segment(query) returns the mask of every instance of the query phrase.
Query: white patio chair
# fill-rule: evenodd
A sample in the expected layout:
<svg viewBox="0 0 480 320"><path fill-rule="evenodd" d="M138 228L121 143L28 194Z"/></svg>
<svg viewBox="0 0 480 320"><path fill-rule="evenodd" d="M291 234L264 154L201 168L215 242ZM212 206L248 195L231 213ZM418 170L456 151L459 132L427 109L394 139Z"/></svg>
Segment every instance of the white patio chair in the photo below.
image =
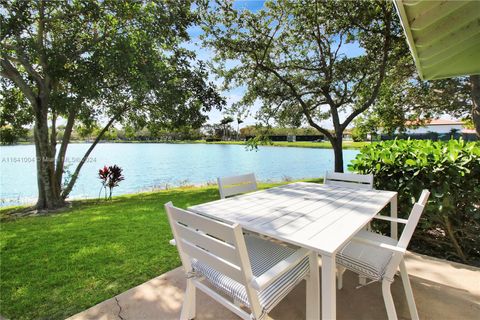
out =
<svg viewBox="0 0 480 320"><path fill-rule="evenodd" d="M336 259L338 266L338 289L342 288L342 279L345 268L372 280L372 282L378 281L382 281L382 292L389 319L398 319L390 289L391 284L394 280L395 273L400 267L400 273L404 287L410 314L412 319L419 319L417 310L404 259L404 255L414 231L417 225L428 199L430 192L424 189L419 200L413 207L408 219L404 219L381 216L376 216L375 218L406 224L399 241L392 238L364 230L359 231L352 240L337 253Z"/></svg>
<svg viewBox="0 0 480 320"><path fill-rule="evenodd" d="M369 174L361 175L363 174L344 173L332 172L326 171L324 180L324 184L329 185L349 188L364 189L373 189L373 174ZM365 285L367 281L365 277L359 274L359 284ZM365 230L370 231L370 222L365 228Z"/></svg>
<svg viewBox="0 0 480 320"><path fill-rule="evenodd" d="M256 179L254 173L247 174L235 176L225 177L218 177L217 180L220 195L221 199L225 199L227 197L239 194L258 190L257 189L257 184Z"/></svg>
<svg viewBox="0 0 480 320"><path fill-rule="evenodd" d="M165 206L178 250L186 273L187 283L185 298L181 313L180 319L191 319L195 317L195 294L196 288L201 290L243 319L269 319L268 314L303 278L308 280L309 270L308 250L289 247L256 237L244 236L241 228L238 224L230 225L174 207L170 201ZM245 311L239 304L243 304L250 312Z"/></svg>
<svg viewBox="0 0 480 320"><path fill-rule="evenodd" d="M328 185L351 188L373 189L373 174L365 174L367 175L348 173L344 173L332 172L326 171L324 180L324 184Z"/></svg>

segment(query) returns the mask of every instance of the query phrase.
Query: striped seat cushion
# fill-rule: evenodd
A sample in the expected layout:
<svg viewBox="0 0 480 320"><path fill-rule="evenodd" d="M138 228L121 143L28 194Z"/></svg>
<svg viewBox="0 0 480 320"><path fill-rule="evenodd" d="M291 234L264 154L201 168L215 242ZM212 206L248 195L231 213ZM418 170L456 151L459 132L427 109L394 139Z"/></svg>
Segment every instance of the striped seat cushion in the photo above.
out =
<svg viewBox="0 0 480 320"><path fill-rule="evenodd" d="M388 264L392 256L392 251L382 248L372 246L353 241L351 241L338 252L336 258L337 263L354 272L373 280L379 280L383 279L386 267ZM357 238L362 238L378 242L382 242L391 245L396 245L397 241L392 238L381 235L369 231L361 230L354 236Z"/></svg>
<svg viewBox="0 0 480 320"><path fill-rule="evenodd" d="M272 267L297 251L293 248L287 247L280 245L268 240L249 235L245 235L245 239L252 268L252 272L255 277L260 276ZM279 302L307 275L309 267L308 260L308 256L293 268L273 282L263 290L259 292L259 300L264 312L267 313ZM207 281L215 288L234 299L244 304L248 307L249 303L245 287L241 284L219 272L213 268L194 259L192 262L192 266L196 274L204 276Z"/></svg>

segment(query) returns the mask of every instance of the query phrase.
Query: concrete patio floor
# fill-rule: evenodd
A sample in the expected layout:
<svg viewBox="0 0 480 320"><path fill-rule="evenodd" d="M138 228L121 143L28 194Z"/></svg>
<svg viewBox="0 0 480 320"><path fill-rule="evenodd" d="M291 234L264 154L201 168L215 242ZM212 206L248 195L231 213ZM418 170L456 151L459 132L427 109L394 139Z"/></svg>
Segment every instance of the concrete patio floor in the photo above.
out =
<svg viewBox="0 0 480 320"><path fill-rule="evenodd" d="M416 254L409 253L406 257L406 262L412 284L420 319L480 319L480 269ZM177 268L69 318L71 320L102 319L100 320L120 319L124 320L157 319L167 320L179 318L185 286L185 281L182 269ZM344 288L337 291L337 319L387 319L386 311L384 307L380 284L376 283L357 289L358 279L354 274L347 271L344 276ZM269 315L275 319L305 319L305 282L301 282ZM197 289L197 319L238 319L238 317ZM398 277L392 286L392 291L399 319L410 319L401 280Z"/></svg>

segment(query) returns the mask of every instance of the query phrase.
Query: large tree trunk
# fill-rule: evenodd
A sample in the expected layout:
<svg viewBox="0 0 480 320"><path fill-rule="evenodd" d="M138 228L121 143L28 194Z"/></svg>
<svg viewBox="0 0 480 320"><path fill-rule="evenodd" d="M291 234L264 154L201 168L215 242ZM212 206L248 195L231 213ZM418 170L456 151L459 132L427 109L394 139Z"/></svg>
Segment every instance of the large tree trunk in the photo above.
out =
<svg viewBox="0 0 480 320"><path fill-rule="evenodd" d="M342 139L342 135L340 134L339 136L337 135L332 142L332 146L334 151L334 164L335 172L338 172L343 173L344 171L343 164L344 166L343 160Z"/></svg>
<svg viewBox="0 0 480 320"><path fill-rule="evenodd" d="M40 144L39 140L38 135L35 129L34 130L34 136L35 148L36 156L37 178L37 183L38 195L37 199L36 208L41 208L45 207L45 194L44 185L40 174L39 174L42 170L42 166L41 161L42 157L40 151Z"/></svg>
<svg viewBox="0 0 480 320"><path fill-rule="evenodd" d="M64 202L60 195L60 191L56 184L55 166L54 162L55 158L55 146L51 143L54 138L49 136L48 119L48 97L38 97L38 111L35 115L35 122L34 131L37 161L38 197L36 207L39 210L48 210L57 208L64 205ZM52 134L55 134L55 130L52 130Z"/></svg>
<svg viewBox="0 0 480 320"><path fill-rule="evenodd" d="M472 108L472 119L475 126L476 132L478 134L476 135L480 137L480 75L471 75L470 77L471 87L472 103L473 101Z"/></svg>

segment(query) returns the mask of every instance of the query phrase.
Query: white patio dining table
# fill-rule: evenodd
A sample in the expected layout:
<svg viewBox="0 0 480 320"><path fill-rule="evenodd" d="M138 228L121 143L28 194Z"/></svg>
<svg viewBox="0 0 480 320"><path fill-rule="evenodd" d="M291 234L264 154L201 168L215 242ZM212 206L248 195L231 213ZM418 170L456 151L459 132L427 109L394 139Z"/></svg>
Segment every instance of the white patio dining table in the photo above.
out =
<svg viewBox="0 0 480 320"><path fill-rule="evenodd" d="M397 192L388 191L357 189L302 182L298 182L190 207L190 211L226 222L240 224L243 228L269 237L312 250L310 257L310 270L318 270L319 266L318 255L321 255L321 275L322 279L321 298L321 313L322 319L336 319L336 273L335 258L336 252L354 236L356 232L364 228L375 215L383 208L390 203L391 216L397 218ZM320 319L320 285L319 272L312 272L310 284L308 290L312 301L307 301L307 319ZM397 224L392 223L392 235L395 239L397 235Z"/></svg>

